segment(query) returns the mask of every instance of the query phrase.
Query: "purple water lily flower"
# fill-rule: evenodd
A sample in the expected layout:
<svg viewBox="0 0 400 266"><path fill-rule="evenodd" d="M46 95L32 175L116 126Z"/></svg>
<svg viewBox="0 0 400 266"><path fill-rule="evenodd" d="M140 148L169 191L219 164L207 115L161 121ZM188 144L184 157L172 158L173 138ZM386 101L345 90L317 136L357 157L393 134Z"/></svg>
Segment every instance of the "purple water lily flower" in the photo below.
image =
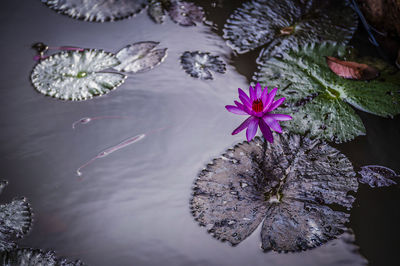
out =
<svg viewBox="0 0 400 266"><path fill-rule="evenodd" d="M248 141L252 140L256 134L259 125L259 127L265 139L273 144L273 137L271 129L278 133L282 133L282 130L278 121L285 121L293 119L290 115L269 113L279 107L284 102L285 98L281 98L275 101L274 100L277 91L276 87L268 93L267 86L263 89L258 82L255 87L249 87L249 93L250 97L242 90L238 88L240 102L234 101L237 106L229 105L224 107L230 112L241 115L251 115L243 123L232 132L232 136L247 128L246 135Z"/></svg>

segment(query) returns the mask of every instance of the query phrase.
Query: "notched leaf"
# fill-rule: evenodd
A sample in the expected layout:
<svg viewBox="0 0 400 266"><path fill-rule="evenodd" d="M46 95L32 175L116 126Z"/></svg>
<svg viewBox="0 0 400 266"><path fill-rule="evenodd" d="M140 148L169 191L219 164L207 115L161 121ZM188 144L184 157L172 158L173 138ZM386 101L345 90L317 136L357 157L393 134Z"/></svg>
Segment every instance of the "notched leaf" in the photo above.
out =
<svg viewBox="0 0 400 266"><path fill-rule="evenodd" d="M362 80L368 80L375 79L379 74L379 70L375 67L350 61L343 61L337 58L330 56L326 56L326 62L329 67L334 73L343 78L349 79Z"/></svg>
<svg viewBox="0 0 400 266"><path fill-rule="evenodd" d="M217 239L228 241L233 244L238 244L250 235L264 219L261 232L262 246L263 250L288 251L297 251L306 250L322 244L342 233L349 218L349 211L355 198L348 193L357 191L358 185L356 175L349 160L336 149L323 142L316 140L312 140L292 134L275 135L275 144L262 141L258 136L252 142L243 142L226 151L222 156L213 160L198 176L195 182L190 206L196 221Z"/></svg>
<svg viewBox="0 0 400 266"><path fill-rule="evenodd" d="M389 168L383 166L373 165L367 165L369 166L365 166L361 167L361 170L357 173L359 173L361 177L359 180L360 183L367 184L372 188L377 187L386 187L397 184L397 180L400 176L396 174L396 172Z"/></svg>
<svg viewBox="0 0 400 266"><path fill-rule="evenodd" d="M120 63L113 68L119 71L135 73L141 72L145 72L150 70L163 62L167 55L167 48L161 49L154 49L160 43L148 41L150 42L139 42L125 47L118 52L116 56Z"/></svg>
<svg viewBox="0 0 400 266"><path fill-rule="evenodd" d="M198 78L205 80L212 80L213 78L212 71L217 72L222 74L226 72L226 67L225 63L221 60L219 56L214 56L207 52L203 52L197 51L191 52L187 51L182 54L181 59L181 64L186 73L193 77Z"/></svg>

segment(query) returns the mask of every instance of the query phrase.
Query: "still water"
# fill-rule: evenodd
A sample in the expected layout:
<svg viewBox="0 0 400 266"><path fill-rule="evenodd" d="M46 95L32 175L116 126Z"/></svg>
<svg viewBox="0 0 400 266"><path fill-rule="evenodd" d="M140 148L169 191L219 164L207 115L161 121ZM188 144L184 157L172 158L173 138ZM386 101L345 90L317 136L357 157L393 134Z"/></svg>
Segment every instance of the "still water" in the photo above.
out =
<svg viewBox="0 0 400 266"><path fill-rule="evenodd" d="M0 86L0 163L0 177L10 182L1 196L1 202L9 202L13 197L24 196L29 199L35 214L33 229L18 245L28 247L55 250L60 257L78 258L90 265L350 265L397 265L400 212L398 206L400 196L398 187L372 190L362 184L358 192L349 227L353 229L354 235L346 234L322 246L306 252L282 254L271 252L264 253L260 248L260 228L236 247L215 240L194 221L189 209L189 201L194 178L208 162L234 144L244 140L244 134L230 136L231 132L244 118L227 113L224 107L236 97L238 87L247 88L255 68L256 51L245 56L234 56L220 36L218 28L213 30L209 26L181 27L167 18L163 25L154 24L145 11L131 19L110 23L92 23L75 20L52 11L40 1L6 1L0 10L1 57ZM124 84L105 96L82 102L66 102L41 95L33 89L29 77L34 66L32 44L39 41L54 46L68 45L101 49L114 52L129 44L141 41L160 41L160 48L168 47L168 56L161 65L146 73L130 74ZM379 164L400 172L399 146L400 118L386 119L357 111L363 120L368 134L348 143L335 146L351 160L357 170L362 165ZM179 57L184 51L207 51L220 56L227 64L227 74L214 74L214 80L204 81L190 77L180 68ZM101 152L126 140L142 134L147 136L132 144L97 160L81 170L82 176L75 174L78 168ZM218 15L206 1L199 1L208 11L209 19L222 26L223 21L240 1L225 2L225 11ZM365 53L374 52L360 26L353 43ZM84 117L123 116L119 118L95 120L72 129L72 123Z"/></svg>

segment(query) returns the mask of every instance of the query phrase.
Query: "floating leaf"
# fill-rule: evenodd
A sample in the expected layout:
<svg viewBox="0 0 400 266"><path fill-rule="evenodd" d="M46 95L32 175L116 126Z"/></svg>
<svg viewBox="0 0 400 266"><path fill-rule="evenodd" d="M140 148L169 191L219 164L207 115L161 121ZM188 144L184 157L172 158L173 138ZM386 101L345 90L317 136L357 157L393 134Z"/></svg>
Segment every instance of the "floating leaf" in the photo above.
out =
<svg viewBox="0 0 400 266"><path fill-rule="evenodd" d="M395 171L386 167L375 165L371 165L367 166L363 166L359 172L361 176L359 180L360 183L367 184L372 188L377 187L385 187L398 184L397 183L397 182L393 180L399 178Z"/></svg>
<svg viewBox="0 0 400 266"><path fill-rule="evenodd" d="M358 184L353 168L349 160L336 149L318 140L312 140L292 134L275 135L275 144L264 142L257 136L252 142L244 142L235 146L220 157L212 161L199 175L195 182L191 208L194 216L201 226L205 226L209 232L218 239L228 241L233 244L238 244L250 235L264 219L261 234L263 250L288 251L296 251L305 250L322 244L342 233L345 225L349 220L349 214L345 209L349 210L355 198L347 193L357 190Z"/></svg>
<svg viewBox="0 0 400 266"><path fill-rule="evenodd" d="M111 0L40 0L45 4L52 9L62 14L67 15L73 18L87 21L98 22L113 21L128 18L140 12L147 4L147 0L117 0L119 1Z"/></svg>
<svg viewBox="0 0 400 266"><path fill-rule="evenodd" d="M57 258L54 251L48 251L46 252L38 249L24 248L15 249L4 253L4 255L0 259L0 265L8 265L31 266L37 265L50 266L81 266L86 265L82 261L78 260L71 262L64 258Z"/></svg>
<svg viewBox="0 0 400 266"><path fill-rule="evenodd" d="M324 40L330 40L345 44L350 40L357 27L358 18L354 12L350 7L347 1L338 1L318 0L304 1L282 0L254 0L245 3L231 15L224 27L224 33L223 37L227 40L227 44L238 53L244 53L264 45L266 46L259 58L260 62L284 50L311 42L320 42Z"/></svg>
<svg viewBox="0 0 400 266"><path fill-rule="evenodd" d="M23 237L30 229L32 225L32 211L29 204L25 198L18 199L14 199L11 203L5 204L0 204L0 253L15 248L16 244L10 240L16 237ZM0 181L0 193L7 184L7 181Z"/></svg>
<svg viewBox="0 0 400 266"><path fill-rule="evenodd" d="M196 26L196 23L201 23L204 19L204 12L202 8L194 4L194 3L182 1L176 1L171 4L169 11L172 20L178 24L182 26Z"/></svg>
<svg viewBox="0 0 400 266"><path fill-rule="evenodd" d="M362 80L370 80L376 78L379 74L379 70L373 67L368 65L350 61L343 61L334 57L326 56L326 61L329 68L336 74L341 77L349 79Z"/></svg>
<svg viewBox="0 0 400 266"><path fill-rule="evenodd" d="M154 50L154 49L160 42L149 42L139 42L125 47L119 51L116 55L117 59L121 62L120 64L115 66L114 69L125 72L130 72L134 73L147 71L160 64L166 58L167 54L167 48Z"/></svg>
<svg viewBox="0 0 400 266"><path fill-rule="evenodd" d="M181 57L181 64L186 73L193 77L203 79L203 80L214 79L210 71L214 71L222 74L226 72L226 66L224 62L217 56L213 56L207 52L203 52L195 51L193 52L185 51Z"/></svg>
<svg viewBox="0 0 400 266"><path fill-rule="evenodd" d="M254 81L271 88L278 87L278 97L286 97L286 108L278 111L292 115L293 119L286 122L283 126L296 133L304 134L313 138L320 138L338 143L348 141L359 135L365 135L365 128L360 118L349 105L366 112L385 117L390 117L400 113L400 73L380 59L361 58L356 61L376 67L380 72L380 77L369 82L343 79L331 71L327 65L325 56L332 56L346 59L354 60L354 50L341 45L336 45L328 43L312 44L292 50L285 54L270 59L260 66L258 72L253 76Z"/></svg>
<svg viewBox="0 0 400 266"><path fill-rule="evenodd" d="M85 100L97 96L103 95L108 93L123 83L126 78L123 74L102 72L121 63L117 59L113 54L100 50L86 50L82 52L78 51L72 51L57 53L47 58L36 65L31 76L32 83L37 90L43 94L64 100Z"/></svg>
<svg viewBox="0 0 400 266"><path fill-rule="evenodd" d="M153 21L159 24L161 24L164 22L165 18L165 10L162 2L155 0L151 0L149 4L148 11L149 16L153 19Z"/></svg>

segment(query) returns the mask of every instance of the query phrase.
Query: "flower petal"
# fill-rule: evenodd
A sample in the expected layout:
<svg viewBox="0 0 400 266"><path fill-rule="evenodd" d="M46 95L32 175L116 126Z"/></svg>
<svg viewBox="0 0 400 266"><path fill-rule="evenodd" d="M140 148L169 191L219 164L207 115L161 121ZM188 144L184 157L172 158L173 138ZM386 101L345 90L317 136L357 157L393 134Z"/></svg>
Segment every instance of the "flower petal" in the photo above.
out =
<svg viewBox="0 0 400 266"><path fill-rule="evenodd" d="M251 106L251 101L247 94L242 90L239 88L238 87L239 98L243 104L247 106Z"/></svg>
<svg viewBox="0 0 400 266"><path fill-rule="evenodd" d="M247 115L249 114L240 108L236 106L230 105L226 105L225 107L228 111L233 113L236 114L243 115Z"/></svg>
<svg viewBox="0 0 400 266"><path fill-rule="evenodd" d="M255 89L254 90L252 86L249 86L250 104L251 103L255 100L256 100L256 96Z"/></svg>
<svg viewBox="0 0 400 266"><path fill-rule="evenodd" d="M263 105L264 106L265 106L267 98L268 98L268 89L266 86L262 92L261 98Z"/></svg>
<svg viewBox="0 0 400 266"><path fill-rule="evenodd" d="M272 118L278 121L287 121L292 119L293 118L289 115L281 114L266 114L265 116L271 117Z"/></svg>
<svg viewBox="0 0 400 266"><path fill-rule="evenodd" d="M264 116L263 119L263 120L267 125L268 126L273 130L279 133L282 133L282 130L280 126L278 121L268 116Z"/></svg>
<svg viewBox="0 0 400 266"><path fill-rule="evenodd" d="M251 115L252 113L250 109L245 105L244 105L237 101L234 101L234 102L238 108L244 111L248 114Z"/></svg>
<svg viewBox="0 0 400 266"><path fill-rule="evenodd" d="M253 117L249 116L251 117L248 118L237 127L232 133L232 135L233 135L237 134L243 130L248 127L249 123L252 121Z"/></svg>
<svg viewBox="0 0 400 266"><path fill-rule="evenodd" d="M263 119L260 119L259 125L260 127L260 129L264 137L268 142L273 143L273 136L271 131L267 124L265 123Z"/></svg>
<svg viewBox="0 0 400 266"><path fill-rule="evenodd" d="M252 119L249 123L246 133L247 140L250 141L253 139L256 134L258 128L258 124L260 119L259 119L255 117L251 117Z"/></svg>
<svg viewBox="0 0 400 266"><path fill-rule="evenodd" d="M255 87L256 100L257 99L261 99L262 92L262 88L260 84L258 82Z"/></svg>
<svg viewBox="0 0 400 266"><path fill-rule="evenodd" d="M270 112L274 110L282 104L285 100L284 96L283 98L281 98L278 100L272 103L268 109L268 112Z"/></svg>
<svg viewBox="0 0 400 266"><path fill-rule="evenodd" d="M266 102L264 106L263 111L264 112L268 110L269 110L269 108L274 99L275 96L277 92L277 88L274 88L268 95Z"/></svg>

